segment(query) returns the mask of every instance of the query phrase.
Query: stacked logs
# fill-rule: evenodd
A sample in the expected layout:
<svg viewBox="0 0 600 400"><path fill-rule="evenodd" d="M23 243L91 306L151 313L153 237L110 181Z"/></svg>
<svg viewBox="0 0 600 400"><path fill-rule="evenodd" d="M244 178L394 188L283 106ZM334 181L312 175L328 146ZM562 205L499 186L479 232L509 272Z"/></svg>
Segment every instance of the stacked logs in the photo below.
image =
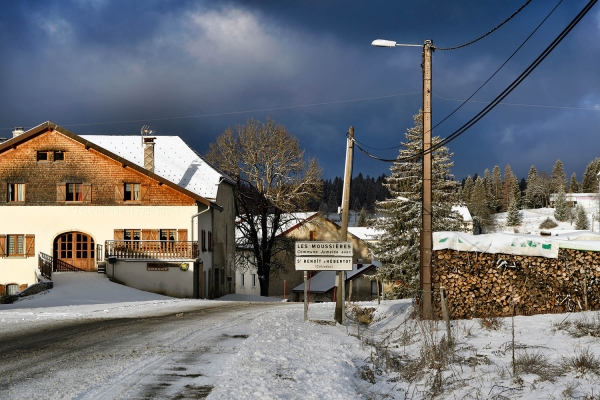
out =
<svg viewBox="0 0 600 400"><path fill-rule="evenodd" d="M468 252L445 249L434 252L432 273L434 302L437 315L441 317L440 286L444 287L452 318L458 319L488 317L504 317L513 315L526 315L600 309L600 253L580 250L560 249L558 259L530 256Z"/></svg>

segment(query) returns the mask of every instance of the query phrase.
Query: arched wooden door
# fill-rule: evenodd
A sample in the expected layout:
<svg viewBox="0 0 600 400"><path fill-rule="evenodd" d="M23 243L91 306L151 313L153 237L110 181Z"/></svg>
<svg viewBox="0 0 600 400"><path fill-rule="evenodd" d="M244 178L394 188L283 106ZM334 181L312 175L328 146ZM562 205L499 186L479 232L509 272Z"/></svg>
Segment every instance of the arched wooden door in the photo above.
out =
<svg viewBox="0 0 600 400"><path fill-rule="evenodd" d="M95 244L93 238L86 234L79 232L67 232L56 237L54 241L54 259L61 260L78 268L89 271L95 271Z"/></svg>

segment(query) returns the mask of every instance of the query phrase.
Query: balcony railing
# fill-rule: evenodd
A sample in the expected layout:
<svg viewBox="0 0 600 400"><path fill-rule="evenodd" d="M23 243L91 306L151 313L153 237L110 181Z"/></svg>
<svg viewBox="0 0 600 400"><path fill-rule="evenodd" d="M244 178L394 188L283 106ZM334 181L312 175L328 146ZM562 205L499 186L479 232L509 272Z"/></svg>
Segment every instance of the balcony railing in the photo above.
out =
<svg viewBox="0 0 600 400"><path fill-rule="evenodd" d="M105 258L114 257L118 259L194 259L199 257L198 243L190 241L154 241L142 240L138 241L124 240L114 240L112 241L105 241Z"/></svg>

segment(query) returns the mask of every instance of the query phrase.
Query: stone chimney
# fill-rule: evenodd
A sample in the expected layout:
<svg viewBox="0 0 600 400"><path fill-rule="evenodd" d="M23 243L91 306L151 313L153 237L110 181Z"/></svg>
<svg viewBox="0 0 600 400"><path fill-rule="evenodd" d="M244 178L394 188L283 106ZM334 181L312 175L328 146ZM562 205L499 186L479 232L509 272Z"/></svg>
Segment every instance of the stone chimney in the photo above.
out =
<svg viewBox="0 0 600 400"><path fill-rule="evenodd" d="M12 133L13 134L13 138L23 134L24 132L24 131L23 127L15 127Z"/></svg>
<svg viewBox="0 0 600 400"><path fill-rule="evenodd" d="M144 159L144 168L150 171L150 172L154 172L154 153L155 137L143 136Z"/></svg>

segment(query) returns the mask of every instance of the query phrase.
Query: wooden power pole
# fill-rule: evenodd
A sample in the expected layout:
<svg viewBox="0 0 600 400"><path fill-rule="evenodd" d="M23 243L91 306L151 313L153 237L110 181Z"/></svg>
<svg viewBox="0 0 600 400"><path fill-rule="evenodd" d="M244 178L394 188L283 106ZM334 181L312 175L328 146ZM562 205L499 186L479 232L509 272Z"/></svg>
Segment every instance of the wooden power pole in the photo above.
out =
<svg viewBox="0 0 600 400"><path fill-rule="evenodd" d="M432 274L431 267L433 238L432 240L432 156L431 149L432 127L431 103L432 87L432 65L431 58L434 48L431 40L425 40L423 48L423 153L422 168L423 174L422 178L423 182L422 187L422 228L420 236L420 287L422 298L422 316L430 319L433 315L433 304L431 278Z"/></svg>
<svg viewBox="0 0 600 400"><path fill-rule="evenodd" d="M344 242L347 241L347 235L349 219L349 215L350 191L352 175L353 156L354 144L354 129L351 125L348 132L346 160L343 191L342 206L342 221L340 241ZM335 313L335 319L338 323L343 324L345 323L345 312L344 308L345 286L344 271L337 271L337 278L336 304Z"/></svg>

